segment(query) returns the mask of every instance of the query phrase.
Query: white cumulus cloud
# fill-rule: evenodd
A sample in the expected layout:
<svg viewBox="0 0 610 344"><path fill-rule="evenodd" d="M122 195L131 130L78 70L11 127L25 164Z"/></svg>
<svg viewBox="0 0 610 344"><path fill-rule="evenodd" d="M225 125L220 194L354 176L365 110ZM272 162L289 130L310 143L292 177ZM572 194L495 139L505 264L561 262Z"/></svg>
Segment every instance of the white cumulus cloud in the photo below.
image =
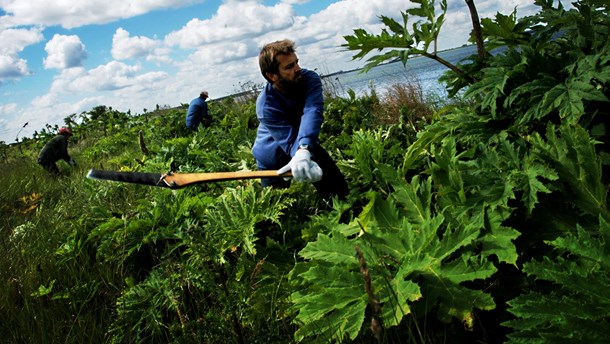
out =
<svg viewBox="0 0 610 344"><path fill-rule="evenodd" d="M19 57L19 53L26 47L39 42L43 39L42 30L40 27L32 27L34 28L24 29L20 28L16 29L0 29L0 81L7 78L15 78L29 74L26 60Z"/></svg>
<svg viewBox="0 0 610 344"><path fill-rule="evenodd" d="M29 73L27 66L27 62L23 59L18 58L14 56L4 55L0 55L0 80L11 78L15 78L26 75Z"/></svg>
<svg viewBox="0 0 610 344"><path fill-rule="evenodd" d="M51 40L46 44L45 49L48 55L43 62L45 68L49 69L53 68L60 69L72 68L82 66L83 61L87 58L87 52L79 37L75 35L70 35L70 36L55 34Z"/></svg>
<svg viewBox="0 0 610 344"><path fill-rule="evenodd" d="M62 93L74 93L78 94L98 92L99 91L114 91L131 87L139 87L142 85L149 85L165 78L167 74L164 72L156 72L140 73L142 67L138 65L130 65L117 61L112 61L88 71L82 68L74 68L70 70L65 70L55 78L51 87L51 93L61 94Z"/></svg>
<svg viewBox="0 0 610 344"><path fill-rule="evenodd" d="M130 37L130 33L122 28L118 28L115 33L112 40L112 48L111 53L113 58L117 60L132 59L130 58L144 57L153 53L159 42L147 37L140 37L138 36Z"/></svg>
<svg viewBox="0 0 610 344"><path fill-rule="evenodd" d="M34 25L38 24L48 26L58 25L68 29L90 24L102 24L147 13L156 10L181 7L204 1L202 0L110 0L100 1L78 0L2 0L0 5L6 14L0 18L0 27L5 26Z"/></svg>
<svg viewBox="0 0 610 344"><path fill-rule="evenodd" d="M221 5L216 13L211 19L201 20L196 18L191 20L182 28L167 35L165 39L166 43L171 46L176 45L186 49L193 48L209 43L234 41L239 39L243 39L271 31L286 29L293 25L295 13L293 9L289 4L279 3L271 7L265 6L258 1L249 0L245 1L234 1Z"/></svg>

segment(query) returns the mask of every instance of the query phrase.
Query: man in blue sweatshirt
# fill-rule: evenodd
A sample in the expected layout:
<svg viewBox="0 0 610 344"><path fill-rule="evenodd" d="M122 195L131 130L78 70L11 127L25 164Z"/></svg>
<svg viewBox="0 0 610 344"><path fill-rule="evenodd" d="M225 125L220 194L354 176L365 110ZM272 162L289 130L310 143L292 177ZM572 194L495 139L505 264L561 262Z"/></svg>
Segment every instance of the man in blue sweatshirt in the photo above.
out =
<svg viewBox="0 0 610 344"><path fill-rule="evenodd" d="M208 98L208 91L201 91L200 96L194 99L190 102L186 117L186 123L187 127L194 131L198 131L198 127L202 122L205 127L209 124L208 105L205 100Z"/></svg>
<svg viewBox="0 0 610 344"><path fill-rule="evenodd" d="M256 104L257 117L260 123L252 150L259 170L271 170L278 169L278 175L290 171L297 182L313 183L320 196L327 200L334 195L343 200L349 192L344 176L326 150L321 146L318 138L323 119L324 102L322 84L319 75L313 71L300 68L293 41L283 40L265 44L259 55L259 64L262 75L268 82L259 95ZM262 186L288 187L290 182L280 178L262 178Z"/></svg>

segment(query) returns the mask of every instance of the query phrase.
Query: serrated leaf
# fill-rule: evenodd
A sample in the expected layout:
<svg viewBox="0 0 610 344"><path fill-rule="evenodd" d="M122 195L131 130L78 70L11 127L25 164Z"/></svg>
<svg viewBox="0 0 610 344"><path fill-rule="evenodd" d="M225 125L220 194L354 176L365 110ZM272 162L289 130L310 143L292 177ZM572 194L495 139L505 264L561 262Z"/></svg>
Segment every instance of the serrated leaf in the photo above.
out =
<svg viewBox="0 0 610 344"><path fill-rule="evenodd" d="M292 201L282 200L279 193L268 189L258 193L254 187L250 186L242 189L226 189L213 205L206 209L204 218L208 223L209 230L204 232L207 241L213 244L216 249L216 259L224 264L224 253L236 246L243 247L247 253L254 255L256 251L255 243L256 239L254 235L256 223L267 220L278 223L280 216Z"/></svg>
<svg viewBox="0 0 610 344"><path fill-rule="evenodd" d="M360 215L358 216L359 222L365 232L369 233L378 227L391 228L396 225L399 221L396 208L394 204L391 200L382 200L377 193L371 193L369 202L363 209Z"/></svg>
<svg viewBox="0 0 610 344"><path fill-rule="evenodd" d="M395 190L392 196L404 209L409 222L415 224L420 225L431 218L430 209L432 196L431 177L424 181L420 182L418 176L414 176L409 184L394 182L393 185Z"/></svg>
<svg viewBox="0 0 610 344"><path fill-rule="evenodd" d="M484 310L491 310L495 308L495 303L490 295L478 290L474 290L453 284L439 276L428 275L424 278L428 280L426 292L423 298L427 297L438 302L439 308L438 316L440 320L447 322L451 321L451 316L463 321L472 311L473 307ZM432 307L435 303L427 306Z"/></svg>
<svg viewBox="0 0 610 344"><path fill-rule="evenodd" d="M571 201L583 211L596 216L602 214L606 220L610 219L610 214L607 208L607 186L603 184L602 179L601 161L595 150L595 142L583 128L578 126L563 125L556 129L552 124L547 127L546 143L538 134L531 136L535 149L533 153L537 155L557 172L558 180L569 186L573 195Z"/></svg>
<svg viewBox="0 0 610 344"><path fill-rule="evenodd" d="M590 261L600 265L601 268L605 270L610 270L610 244L607 240L608 233L610 233L610 227L606 221L602 218L599 219L600 232L606 232L606 237L598 237L597 235L594 237L586 231L580 225L577 226L576 235L568 235L557 239L548 243L559 249L569 252L578 252L578 255Z"/></svg>
<svg viewBox="0 0 610 344"><path fill-rule="evenodd" d="M502 208L497 208L492 210L490 208L486 213L486 221L488 225L489 232L479 240L482 244L484 256L495 255L500 262L504 262L516 266L519 255L515 246L514 241L520 236L520 232L513 228L502 225L510 212L509 212Z"/></svg>
<svg viewBox="0 0 610 344"><path fill-rule="evenodd" d="M382 288L379 292L380 295L385 295L380 299L380 303L383 304L382 311L382 316L385 326L397 326L405 316L411 314L409 303L419 300L422 296L419 285L409 280L406 280L400 277L396 277L389 281L388 288Z"/></svg>
<svg viewBox="0 0 610 344"><path fill-rule="evenodd" d="M544 183L538 179L544 178L552 181L558 179L558 177L554 170L540 164L531 164L526 162L523 166L524 169L523 174L526 179L524 193L522 197L523 201L526 205L529 214L531 214L538 200L537 194L540 193L552 193L551 192Z"/></svg>
<svg viewBox="0 0 610 344"><path fill-rule="evenodd" d="M468 257L468 256L463 260L457 259L441 266L441 275L445 277L448 280L455 284L460 284L461 282L487 278L494 274L497 270L490 261L485 259Z"/></svg>
<svg viewBox="0 0 610 344"><path fill-rule="evenodd" d="M357 260L356 256L355 245L352 241L342 236L331 237L325 234L319 234L316 241L308 243L304 249L299 254L306 259L317 259L326 262L344 265L347 264L357 267Z"/></svg>
<svg viewBox="0 0 610 344"><path fill-rule="evenodd" d="M546 242L556 248L559 254L554 257L544 257L538 261L534 260L524 265L523 271L539 280L552 281L554 288L549 292L535 292L521 295L508 302L510 306L509 311L518 318L503 323L511 328L515 331L509 338L518 340L526 338L544 339L548 341L557 341L567 337L596 342L606 342L610 337L610 326L607 322L607 311L610 306L610 295L606 291L610 290L610 281L607 277L610 272L610 249L606 240L610 227L601 216L599 222L599 231L588 232L578 225L574 234L568 232L565 236Z"/></svg>
<svg viewBox="0 0 610 344"><path fill-rule="evenodd" d="M355 29L353 35L343 36L347 43L342 45L348 49L358 51L351 59L362 59L374 50L381 51L385 49L394 49L383 54L374 55L367 60L367 64L362 68L362 72L366 72L372 68L384 62L400 59L405 65L410 56L419 55L427 52L429 46L436 41L443 23L447 9L446 0L441 0L441 6L442 13L439 17L435 17L435 6L434 1L423 0L415 2L421 6L409 9L402 14L403 25L392 18L385 16L380 16L381 21L386 27L377 35L370 34L362 29ZM413 24L411 33L407 30L409 15L417 16L426 18L429 22L418 21Z"/></svg>
<svg viewBox="0 0 610 344"><path fill-rule="evenodd" d="M569 88L564 84L559 84L554 87L545 93L542 99L540 110L541 114L540 118L554 110L558 110L562 118L571 118L575 123L584 112L584 107L582 95L579 90Z"/></svg>
<svg viewBox="0 0 610 344"><path fill-rule="evenodd" d="M405 29L404 25L402 25L392 18L390 17L385 16L381 15L380 18L383 24L389 28L393 33L401 35L406 34L408 34L407 30ZM408 18L406 14L403 14L404 23L406 23Z"/></svg>
<svg viewBox="0 0 610 344"><path fill-rule="evenodd" d="M315 305L320 307L312 308L307 308L308 306L301 305L299 309L299 313L296 320L303 323L295 333L295 339L299 342L313 333L322 338L326 338L328 342L342 342L346 337L352 340L356 338L364 321L364 311L367 305L365 295L358 298L351 298L338 304L335 297L339 297L345 294L338 290L328 290L328 295L333 297L321 301L320 299L314 300L309 305ZM323 317L319 317L305 318L309 315L326 315ZM349 293L349 295L355 295L355 293Z"/></svg>
<svg viewBox="0 0 610 344"><path fill-rule="evenodd" d="M496 117L498 100L503 99L505 95L504 90L509 79L508 72L505 68L490 67L483 69L484 77L479 81L474 83L464 94L465 97L470 97L474 95L481 97L481 109L486 110L488 109L491 113L492 118Z"/></svg>
<svg viewBox="0 0 610 344"><path fill-rule="evenodd" d="M432 307L436 305L442 310L438 315L440 319L447 320L453 317L466 321L471 318L473 308L490 309L496 306L490 296L482 291L469 289L462 286L463 282L489 278L496 270L492 263L482 256L474 255L470 250L480 235L484 225L483 216L479 215L477 220L463 222L459 227L452 228L440 214L431 218L419 219L422 223L412 224L402 214L406 212L391 200L395 198L382 199L377 193L369 193L370 201L363 210L358 221L366 224L367 230L356 238L347 238L334 230L331 235L319 235L316 242L309 243L300 255L309 260L298 267L298 273L291 273L290 279L302 290L292 295L299 311L300 335L302 340L309 336L330 336L332 330L332 338L340 338L344 335L357 335L339 330L344 323L328 324L339 320L331 315L340 310L336 307L348 307L344 300L363 300L356 306L364 312L368 298L361 281L359 288L337 288L343 283L358 284L356 276L358 269L353 249L356 245L360 248L367 267L367 273L373 281L371 287L381 306L382 322L388 326L400 324L403 318L410 313L411 302L421 302ZM333 295L341 300L333 304L328 300L330 287ZM415 195L413 190L402 190L401 200L405 194ZM420 188L419 183L402 187ZM323 335L319 333L319 329L324 329ZM354 295L343 295L349 291ZM300 307L307 303L307 308Z"/></svg>
<svg viewBox="0 0 610 344"><path fill-rule="evenodd" d="M402 167L402 172L405 173L414 166L417 160L427 156L430 154L430 146L433 144L439 143L452 132L449 127L437 126L429 129L421 133L421 135L414 143L409 146L405 155Z"/></svg>
<svg viewBox="0 0 610 344"><path fill-rule="evenodd" d="M367 299L361 293L355 292L362 287L360 284L345 285L343 282L341 286L329 287L324 288L323 292L313 294L313 293L306 294L302 292L295 292L291 295L293 303L299 308L299 315L297 319L305 323L309 323L320 320L326 315L336 310L350 306L361 307L365 307Z"/></svg>

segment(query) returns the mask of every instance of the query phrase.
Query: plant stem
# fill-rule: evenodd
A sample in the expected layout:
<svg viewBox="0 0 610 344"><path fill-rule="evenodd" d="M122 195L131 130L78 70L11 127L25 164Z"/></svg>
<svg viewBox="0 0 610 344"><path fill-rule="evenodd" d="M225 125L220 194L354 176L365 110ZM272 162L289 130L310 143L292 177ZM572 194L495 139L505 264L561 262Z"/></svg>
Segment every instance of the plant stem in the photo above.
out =
<svg viewBox="0 0 610 344"><path fill-rule="evenodd" d="M383 331L382 324L378 318L380 313L380 305L378 300L373 291L370 277L366 262L360 249L358 246L354 246L357 253L359 262L364 280L364 287L369 299L369 303L372 307L371 326L371 330L375 338L380 342Z"/></svg>
<svg viewBox="0 0 610 344"><path fill-rule="evenodd" d="M422 50L421 55L436 61L444 65L445 66L450 69L461 77L465 79L470 83L474 82L474 79L470 76L466 74L461 70L446 60L440 57L436 54L434 53L430 53L423 51Z"/></svg>
<svg viewBox="0 0 610 344"><path fill-rule="evenodd" d="M480 23L480 22L477 10L473 0L465 0L470 12L473 28L473 35L475 39L477 47L477 51L480 58L482 59L486 56L485 51Z"/></svg>

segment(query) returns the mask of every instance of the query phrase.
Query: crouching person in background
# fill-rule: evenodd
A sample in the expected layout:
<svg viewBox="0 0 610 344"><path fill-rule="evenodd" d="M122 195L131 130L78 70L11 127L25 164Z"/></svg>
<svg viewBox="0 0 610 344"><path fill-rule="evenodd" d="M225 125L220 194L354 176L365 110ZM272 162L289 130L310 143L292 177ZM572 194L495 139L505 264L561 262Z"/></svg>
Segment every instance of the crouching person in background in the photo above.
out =
<svg viewBox="0 0 610 344"><path fill-rule="evenodd" d="M64 160L72 166L76 166L76 162L70 156L68 152L68 138L72 136L72 132L68 127L63 127L59 130L59 134L46 143L39 154L37 162L46 170L52 174L55 175L59 174L59 170L56 164L57 160Z"/></svg>

